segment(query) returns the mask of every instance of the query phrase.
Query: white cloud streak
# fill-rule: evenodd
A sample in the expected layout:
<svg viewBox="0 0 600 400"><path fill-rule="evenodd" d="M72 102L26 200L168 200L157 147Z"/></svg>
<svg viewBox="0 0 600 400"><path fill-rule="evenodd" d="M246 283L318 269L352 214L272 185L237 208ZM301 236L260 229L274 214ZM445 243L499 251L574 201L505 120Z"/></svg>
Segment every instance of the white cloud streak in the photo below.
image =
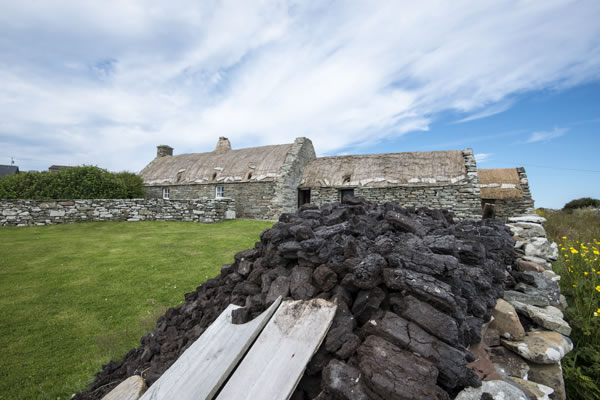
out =
<svg viewBox="0 0 600 400"><path fill-rule="evenodd" d="M568 128L559 128L555 127L552 131L541 131L533 132L529 138L525 143L531 143L544 142L560 137L564 135L568 132Z"/></svg>
<svg viewBox="0 0 600 400"><path fill-rule="evenodd" d="M321 154L418 131L426 131L437 113L450 110L464 113L463 121L486 117L510 107L512 97L526 91L547 88L559 89L600 78L600 2L556 0L542 2L505 0L493 3L465 1L446 2L433 0L416 3L394 2L373 4L359 1L335 2L301 2L290 0L181 2L171 3L136 0L98 3L48 0L31 7L28 2L0 4L0 157L31 159L31 168L46 168L48 163L95 164L112 169L140 170L153 156L156 144L169 143L177 153L212 150L218 136L229 136L234 147L288 142L299 136L310 137ZM532 135L529 142L544 140Z"/></svg>
<svg viewBox="0 0 600 400"><path fill-rule="evenodd" d="M479 153L475 154L475 159L477 163L483 163L487 161L489 161L490 157L494 154L490 153Z"/></svg>

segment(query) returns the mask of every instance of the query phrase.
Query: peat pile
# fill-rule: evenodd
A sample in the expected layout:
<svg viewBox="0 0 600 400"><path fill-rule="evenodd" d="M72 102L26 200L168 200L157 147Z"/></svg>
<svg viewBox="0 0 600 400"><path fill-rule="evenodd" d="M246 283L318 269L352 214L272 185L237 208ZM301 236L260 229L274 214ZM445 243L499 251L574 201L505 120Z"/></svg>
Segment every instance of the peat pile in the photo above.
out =
<svg viewBox="0 0 600 400"><path fill-rule="evenodd" d="M222 266L220 275L185 295L185 303L160 317L154 330L142 337L140 346L130 351L121 362L111 362L99 373L87 392L77 394L76 399L98 399L127 377L138 374L150 385L190 346L231 302L244 307L235 311L234 320L242 324L263 312L279 295L291 300L322 298L337 302L338 310L330 330L319 350L313 357L292 399L448 399L466 386L480 386L480 378L466 365L475 359L466 347L481 342L482 323L489 320L498 298L503 296L506 267L514 262L514 241L508 228L501 222L492 220L454 222L451 213L441 210L403 208L393 203L378 205L359 198L346 197L344 204L334 203L318 208L307 203L294 214L283 214L273 228L264 231L254 248L238 253L234 264Z"/></svg>

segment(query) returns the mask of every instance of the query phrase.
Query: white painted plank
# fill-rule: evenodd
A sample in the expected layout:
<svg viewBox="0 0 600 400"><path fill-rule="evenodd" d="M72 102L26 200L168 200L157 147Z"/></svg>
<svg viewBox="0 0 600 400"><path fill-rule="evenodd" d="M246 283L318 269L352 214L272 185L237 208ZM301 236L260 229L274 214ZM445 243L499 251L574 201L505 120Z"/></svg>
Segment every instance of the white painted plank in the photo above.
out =
<svg viewBox="0 0 600 400"><path fill-rule="evenodd" d="M285 301L272 318L217 397L217 400L239 400L244 399L259 400L287 400L291 396L303 373L307 364L322 342L332 322L337 306L332 303L322 299L315 299L308 301Z"/></svg>
<svg viewBox="0 0 600 400"><path fill-rule="evenodd" d="M135 375L128 378L122 382L106 395L101 400L138 400L144 393L147 387L143 378L139 375Z"/></svg>
<svg viewBox="0 0 600 400"><path fill-rule="evenodd" d="M278 298L270 307L259 316L246 324L238 325L231 324L231 311L239 307L231 304L210 326L149 389L140 400L167 400L171 399L184 400L208 400L212 398L276 310L282 299Z"/></svg>

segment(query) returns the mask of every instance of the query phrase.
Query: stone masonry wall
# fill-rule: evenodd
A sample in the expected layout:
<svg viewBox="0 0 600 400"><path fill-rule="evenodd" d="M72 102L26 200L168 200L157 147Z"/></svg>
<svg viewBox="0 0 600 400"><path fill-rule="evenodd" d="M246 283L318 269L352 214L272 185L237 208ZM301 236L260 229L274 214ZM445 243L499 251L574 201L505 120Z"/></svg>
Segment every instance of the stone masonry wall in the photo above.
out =
<svg viewBox="0 0 600 400"><path fill-rule="evenodd" d="M152 220L175 221L188 221L210 223L235 218L235 201L231 199L221 199L217 200L207 199L189 200L183 201L155 199L86 199L82 200L52 200L48 201L32 200L0 200L0 226L18 226L43 225L78 222L83 221L131 221Z"/></svg>
<svg viewBox="0 0 600 400"><path fill-rule="evenodd" d="M171 185L167 186L146 186L146 198L151 199L162 199L162 191L163 187L169 187L169 199L174 200L201 199L216 199L216 186L223 186L225 198L232 199L236 199L235 204L236 217L243 218L274 220L283 212L282 206L275 201L276 182L245 182L243 183L201 184Z"/></svg>
<svg viewBox="0 0 600 400"><path fill-rule="evenodd" d="M316 157L312 142L306 138L302 137L296 139L292 146L280 171L281 176L278 179L279 183L275 193L275 202L281 205L282 212L294 213L298 207L298 187L302 178L304 169L309 162Z"/></svg>
<svg viewBox="0 0 600 400"><path fill-rule="evenodd" d="M534 204L528 183L528 179L524 167L517 167L517 172L519 176L522 193L522 197L518 199L498 199L493 203L496 215L496 218L505 220L510 217L525 215L534 213ZM486 199L482 199L482 203L485 203Z"/></svg>
<svg viewBox="0 0 600 400"><path fill-rule="evenodd" d="M364 197L370 201L381 203L394 201L403 206L438 208L448 209L453 212L458 219L481 219L480 191L475 160L471 148L462 152L465 159L467 178L465 183L459 184L437 185L408 185L388 187L354 187L354 195ZM318 205L340 201L340 190L345 188L322 187L320 188L311 188L311 203Z"/></svg>

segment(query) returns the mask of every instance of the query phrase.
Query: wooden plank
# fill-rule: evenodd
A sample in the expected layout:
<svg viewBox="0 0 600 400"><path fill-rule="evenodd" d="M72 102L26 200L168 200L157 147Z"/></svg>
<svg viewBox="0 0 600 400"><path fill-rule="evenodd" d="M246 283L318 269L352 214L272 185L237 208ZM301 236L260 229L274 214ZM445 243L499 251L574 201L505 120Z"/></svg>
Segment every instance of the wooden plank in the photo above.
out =
<svg viewBox="0 0 600 400"><path fill-rule="evenodd" d="M281 296L270 307L254 320L242 325L231 325L231 311L239 307L231 304L210 326L149 389L140 400L165 400L169 399L188 400L209 400L213 397L271 317L281 302Z"/></svg>
<svg viewBox="0 0 600 400"><path fill-rule="evenodd" d="M217 400L238 400L242 399L279 400L289 399L298 383L307 364L322 342L332 322L337 306L332 303L322 299L315 299L308 301L285 301L275 314L217 397Z"/></svg>
<svg viewBox="0 0 600 400"><path fill-rule="evenodd" d="M122 382L101 399L104 400L138 400L144 393L147 387L143 378L139 375L135 375L128 378Z"/></svg>

